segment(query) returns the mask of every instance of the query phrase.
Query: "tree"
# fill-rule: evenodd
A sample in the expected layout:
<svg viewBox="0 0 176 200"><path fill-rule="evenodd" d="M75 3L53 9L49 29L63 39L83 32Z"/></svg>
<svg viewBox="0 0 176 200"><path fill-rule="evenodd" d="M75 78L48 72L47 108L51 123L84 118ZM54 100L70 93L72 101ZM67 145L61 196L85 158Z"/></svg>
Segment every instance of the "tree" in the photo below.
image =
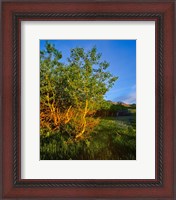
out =
<svg viewBox="0 0 176 200"><path fill-rule="evenodd" d="M68 62L64 64L60 62L62 55L53 45L46 43L46 49L40 52L40 66L41 72L40 77L40 100L41 110L40 114L42 133L50 132L54 133L55 130L59 130L61 134L65 133L75 140L78 140L87 137L97 123L97 120L93 116L100 107L104 101L103 98L105 94L113 85L117 78L107 71L109 63L105 61L101 61L101 54L97 52L96 46L87 52L82 48L77 48L71 49L70 57L68 58Z"/></svg>

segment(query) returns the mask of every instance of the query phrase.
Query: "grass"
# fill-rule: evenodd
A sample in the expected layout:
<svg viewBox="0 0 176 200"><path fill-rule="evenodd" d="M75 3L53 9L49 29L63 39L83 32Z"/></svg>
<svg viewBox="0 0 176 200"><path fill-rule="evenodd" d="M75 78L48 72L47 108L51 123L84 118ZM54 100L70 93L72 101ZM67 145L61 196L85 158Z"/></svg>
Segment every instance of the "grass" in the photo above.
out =
<svg viewBox="0 0 176 200"><path fill-rule="evenodd" d="M115 160L130 159L135 159L136 153L136 131L134 128L134 123L133 126L131 120L134 119L134 116L125 116L123 117L117 117L119 118L109 117L101 119L101 121L99 125L95 130L95 131L91 145L91 149L95 149L94 152L95 157L93 158L96 159L111 160L111 159ZM98 146L97 152L96 150L95 146Z"/></svg>
<svg viewBox="0 0 176 200"><path fill-rule="evenodd" d="M77 160L136 160L136 123L135 114L130 116L116 117L111 117L101 118L99 125L95 128L93 133L92 133L90 138L76 143L66 143L63 137L58 133L46 138L41 138L41 150L40 148L41 155L41 159L48 160L70 160L68 159Z"/></svg>

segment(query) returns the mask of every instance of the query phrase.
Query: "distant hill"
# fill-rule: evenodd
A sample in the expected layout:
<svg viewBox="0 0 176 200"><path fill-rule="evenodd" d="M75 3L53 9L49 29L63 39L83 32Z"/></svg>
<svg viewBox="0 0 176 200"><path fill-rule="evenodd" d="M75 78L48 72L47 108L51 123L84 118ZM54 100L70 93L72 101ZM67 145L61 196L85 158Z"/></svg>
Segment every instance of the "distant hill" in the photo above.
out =
<svg viewBox="0 0 176 200"><path fill-rule="evenodd" d="M110 100L106 101L109 102L113 104L114 105L121 105L125 107L136 107L136 104L129 104L122 102L114 102Z"/></svg>

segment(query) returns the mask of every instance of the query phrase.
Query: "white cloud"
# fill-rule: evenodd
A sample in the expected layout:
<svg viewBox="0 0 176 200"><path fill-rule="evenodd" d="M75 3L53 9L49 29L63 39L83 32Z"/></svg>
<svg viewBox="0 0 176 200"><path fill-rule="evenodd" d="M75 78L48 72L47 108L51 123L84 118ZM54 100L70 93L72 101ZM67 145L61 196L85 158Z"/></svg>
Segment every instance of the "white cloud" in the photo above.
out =
<svg viewBox="0 0 176 200"><path fill-rule="evenodd" d="M118 101L123 102L129 104L136 103L136 85L133 85L131 88L131 92L128 94L119 96L114 99L116 101Z"/></svg>
<svg viewBox="0 0 176 200"><path fill-rule="evenodd" d="M127 96L123 98L125 99L121 100L125 103L129 104L136 103L136 92L132 92L134 93L131 93Z"/></svg>

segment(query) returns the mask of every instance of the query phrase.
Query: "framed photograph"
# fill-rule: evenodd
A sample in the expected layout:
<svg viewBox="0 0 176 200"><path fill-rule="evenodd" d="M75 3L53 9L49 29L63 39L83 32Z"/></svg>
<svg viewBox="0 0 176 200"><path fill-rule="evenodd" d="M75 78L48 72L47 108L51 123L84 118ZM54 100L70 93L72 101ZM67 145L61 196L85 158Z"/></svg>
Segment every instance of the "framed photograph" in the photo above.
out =
<svg viewBox="0 0 176 200"><path fill-rule="evenodd" d="M6 199L11 198L111 198L129 199L133 198L162 199L174 199L175 195L174 190L175 185L174 176L174 54L174 2L123 2L47 2L34 1L36 2L2 2L2 40L3 54L2 77L2 144L3 152L2 165L3 190L2 198Z"/></svg>

